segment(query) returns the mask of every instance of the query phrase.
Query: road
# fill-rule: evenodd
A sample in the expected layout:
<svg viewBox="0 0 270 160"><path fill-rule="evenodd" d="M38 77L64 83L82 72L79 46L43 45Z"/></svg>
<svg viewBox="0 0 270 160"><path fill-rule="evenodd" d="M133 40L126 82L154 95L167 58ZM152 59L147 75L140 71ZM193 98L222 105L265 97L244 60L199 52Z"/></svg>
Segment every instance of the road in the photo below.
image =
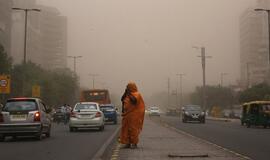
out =
<svg viewBox="0 0 270 160"><path fill-rule="evenodd" d="M239 121L231 122L226 122L207 120L206 124L194 123L182 123L180 117L166 116L154 117L152 119L156 120L160 119L172 126L176 128L191 134L195 136L206 140L231 150L247 156L255 160L270 160L270 128L266 129L259 127L246 128L245 126L241 126Z"/></svg>
<svg viewBox="0 0 270 160"><path fill-rule="evenodd" d="M28 137L19 138L15 140L9 138L4 142L0 142L0 155L1 159L6 160L53 160L91 160L96 153L116 129L118 125L106 125L104 131L102 132L94 130L86 130L75 132L70 133L67 126L60 124L54 124L52 130L52 136L49 138L45 138L41 141L37 141L32 138Z"/></svg>

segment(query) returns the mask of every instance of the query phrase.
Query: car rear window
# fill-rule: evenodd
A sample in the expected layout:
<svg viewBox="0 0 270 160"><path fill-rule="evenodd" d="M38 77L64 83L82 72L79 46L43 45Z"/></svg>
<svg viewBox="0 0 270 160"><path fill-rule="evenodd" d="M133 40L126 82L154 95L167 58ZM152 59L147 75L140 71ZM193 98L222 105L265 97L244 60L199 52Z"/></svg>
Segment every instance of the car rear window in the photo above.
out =
<svg viewBox="0 0 270 160"><path fill-rule="evenodd" d="M95 104L77 104L74 110L97 110L97 105Z"/></svg>
<svg viewBox="0 0 270 160"><path fill-rule="evenodd" d="M22 100L18 101L8 101L4 107L3 110L6 111L32 111L37 110L37 105L35 101L33 100Z"/></svg>
<svg viewBox="0 0 270 160"><path fill-rule="evenodd" d="M185 110L191 110L189 111L195 110L193 111L201 110L201 107L199 106L194 106L196 105L192 106L187 106L186 105Z"/></svg>
<svg viewBox="0 0 270 160"><path fill-rule="evenodd" d="M100 109L105 110L110 110L114 109L114 106L100 106Z"/></svg>

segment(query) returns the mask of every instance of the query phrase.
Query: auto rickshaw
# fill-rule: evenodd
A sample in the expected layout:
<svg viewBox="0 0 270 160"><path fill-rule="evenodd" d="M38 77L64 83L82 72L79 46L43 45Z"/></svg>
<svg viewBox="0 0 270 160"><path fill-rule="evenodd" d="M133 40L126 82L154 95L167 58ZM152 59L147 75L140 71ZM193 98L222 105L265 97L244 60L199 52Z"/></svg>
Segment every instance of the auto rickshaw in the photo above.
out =
<svg viewBox="0 0 270 160"><path fill-rule="evenodd" d="M268 126L270 126L270 101L251 101L253 102L244 103L242 106L242 110L241 123L242 125L246 125L248 128L252 125L258 126L262 126L265 128Z"/></svg>

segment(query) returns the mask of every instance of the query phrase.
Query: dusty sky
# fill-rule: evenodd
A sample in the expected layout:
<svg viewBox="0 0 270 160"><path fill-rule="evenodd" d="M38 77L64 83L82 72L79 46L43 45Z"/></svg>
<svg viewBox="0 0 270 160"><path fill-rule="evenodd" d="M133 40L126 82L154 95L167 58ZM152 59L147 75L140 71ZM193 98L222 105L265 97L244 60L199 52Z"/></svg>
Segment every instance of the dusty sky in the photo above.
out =
<svg viewBox="0 0 270 160"><path fill-rule="evenodd" d="M194 87L202 84L202 70L199 56L201 51L192 48L192 46L205 46L207 55L211 55L213 57L207 60L207 84L216 85L220 83L220 73L225 72L229 74L224 77L224 85L234 84L239 77L239 18L241 14L245 9L254 5L256 0L75 0L38 0L39 3L44 4L58 8L62 14L68 17L68 55L80 55L84 57L77 62L77 71L81 80L81 86L86 87L92 87L92 78L87 74L99 74L96 78L96 88L107 87L114 93L121 93L129 80L134 81L138 83L139 88L143 94L149 96L155 92L167 91L167 78L170 77L172 89L175 89L177 80L176 73L185 73L186 75L183 80L183 88L184 92L188 92L193 91ZM74 68L71 58L69 61L69 67Z"/></svg>

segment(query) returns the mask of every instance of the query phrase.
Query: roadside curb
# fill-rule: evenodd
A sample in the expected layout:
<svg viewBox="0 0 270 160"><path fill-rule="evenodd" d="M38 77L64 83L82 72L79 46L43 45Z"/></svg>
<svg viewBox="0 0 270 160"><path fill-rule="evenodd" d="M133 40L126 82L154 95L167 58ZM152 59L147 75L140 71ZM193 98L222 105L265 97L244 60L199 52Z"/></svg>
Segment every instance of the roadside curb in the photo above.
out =
<svg viewBox="0 0 270 160"><path fill-rule="evenodd" d="M107 139L107 140L98 151L94 156L92 159L93 160L102 160L104 155L108 150L108 148L111 144L112 145L113 142L117 136L120 130L121 126L122 125L119 125L112 135L111 135L109 139Z"/></svg>
<svg viewBox="0 0 270 160"><path fill-rule="evenodd" d="M206 118L206 119L212 121L216 121L229 122L233 122L234 120L233 119L221 118L207 117Z"/></svg>
<svg viewBox="0 0 270 160"><path fill-rule="evenodd" d="M218 145L207 140L194 136L193 135L189 133L178 129L170 125L166 122L163 120L161 120L158 122L155 123L160 123L161 126L162 124L162 126L167 128L180 134L185 135L192 138L200 141L213 146L220 149L233 154L242 159L247 160L252 160L251 158L247 156L233 151L229 149ZM156 122L153 120L152 120L152 121Z"/></svg>

